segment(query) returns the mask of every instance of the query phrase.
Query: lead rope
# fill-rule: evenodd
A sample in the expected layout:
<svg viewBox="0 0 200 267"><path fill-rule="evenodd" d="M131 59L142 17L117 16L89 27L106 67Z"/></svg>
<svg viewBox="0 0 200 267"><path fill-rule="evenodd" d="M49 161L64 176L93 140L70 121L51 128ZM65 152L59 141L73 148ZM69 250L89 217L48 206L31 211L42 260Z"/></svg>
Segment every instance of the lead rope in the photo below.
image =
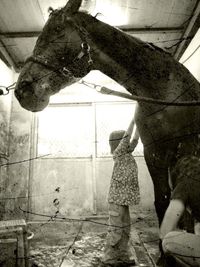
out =
<svg viewBox="0 0 200 267"><path fill-rule="evenodd" d="M141 102L151 103L159 105L178 106L200 106L200 101L182 101L178 102L172 101L168 101L146 97L141 97L136 95L132 95L121 92L116 91L108 88L104 86L99 85L92 83L84 81L86 80L81 80L79 83L96 90L97 92L108 95L113 95L115 96L124 98ZM8 95L10 91L15 89L16 82L8 86L0 86L0 96L3 95Z"/></svg>
<svg viewBox="0 0 200 267"><path fill-rule="evenodd" d="M81 80L79 83L84 84L84 85L94 89L98 92L103 94L110 95L111 95L128 99L133 100L140 102L152 103L155 104L159 105L178 106L200 106L200 101L185 101L175 102L175 100L169 101L162 100L160 99L156 99L148 97L143 97L135 95L132 95L121 92L116 91L108 88L104 86L98 85Z"/></svg>

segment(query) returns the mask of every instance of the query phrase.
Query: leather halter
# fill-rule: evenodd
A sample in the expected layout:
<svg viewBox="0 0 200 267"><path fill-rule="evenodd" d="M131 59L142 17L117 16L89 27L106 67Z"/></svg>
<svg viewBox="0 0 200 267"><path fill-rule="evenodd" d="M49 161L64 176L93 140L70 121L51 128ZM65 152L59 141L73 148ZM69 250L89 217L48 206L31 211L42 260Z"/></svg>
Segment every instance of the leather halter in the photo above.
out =
<svg viewBox="0 0 200 267"><path fill-rule="evenodd" d="M45 57L41 55L35 55L31 56L26 59L25 64L28 62L32 62L37 63L44 66L45 67L50 70L60 72L60 74L66 77L73 77L78 78L80 77L76 77L70 69L70 66L71 65L73 69L73 64L84 57L86 55L88 55L88 64L90 67L93 63L90 52L90 47L87 41L86 40L86 33L88 36L88 33L83 29L76 24L74 23L75 26L80 34L80 37L82 41L81 46L81 50L77 56L76 56L70 65L68 65L68 67L65 66L61 67L59 65L55 65L52 61Z"/></svg>

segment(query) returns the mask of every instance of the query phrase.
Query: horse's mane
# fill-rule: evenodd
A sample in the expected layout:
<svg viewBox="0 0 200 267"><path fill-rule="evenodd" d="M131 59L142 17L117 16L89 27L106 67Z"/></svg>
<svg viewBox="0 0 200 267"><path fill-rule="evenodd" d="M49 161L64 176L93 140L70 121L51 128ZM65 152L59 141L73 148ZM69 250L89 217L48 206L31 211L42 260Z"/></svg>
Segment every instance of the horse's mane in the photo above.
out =
<svg viewBox="0 0 200 267"><path fill-rule="evenodd" d="M57 13L63 12L63 7L59 7L55 9L50 6L48 9L49 15L49 16L59 14ZM92 16L87 10L83 10L78 12L83 13L90 15L91 16Z"/></svg>
<svg viewBox="0 0 200 267"><path fill-rule="evenodd" d="M155 50L158 52L163 53L169 56L171 56L172 55L168 52L152 43L143 41L140 39L124 32L118 28L105 23L99 20L94 16L83 11L79 11L76 16L80 19L83 24L87 29L87 25L96 24L95 26L101 25L102 29L106 29L107 30L103 33L107 35L106 36L110 35L111 39L113 35L117 38L119 37L120 41L121 42L117 44L117 39L115 42L115 46L119 46L120 52L122 47L126 47L131 48L134 43L134 49L136 45L141 46L148 48L147 49ZM96 34L95 34L94 30L95 32L96 27L93 27L94 31L93 32L93 37L98 40L98 30ZM109 48L109 50L113 50L111 49Z"/></svg>
<svg viewBox="0 0 200 267"><path fill-rule="evenodd" d="M86 32L88 32L88 41L91 37L91 39L95 44L98 49L107 55L111 58L114 58L115 61L126 69L132 72L133 68L138 72L142 74L142 70L146 71L146 73L150 73L150 69L152 72L152 61L157 61L158 62L161 58L166 61L174 61L173 57L167 52L157 47L128 34L117 28L98 20L97 18L83 12L78 11L72 18L81 27L85 28ZM139 80L139 75L137 75L137 76ZM158 71L161 72L161 69Z"/></svg>
<svg viewBox="0 0 200 267"><path fill-rule="evenodd" d="M134 47L136 44L137 43L141 45L141 44L145 47L149 49L159 51L163 53L170 54L170 53L161 48L157 46L152 43L142 41L142 40L124 32L118 28L105 23L97 19L97 15L93 16L90 14L85 10L81 10L75 14L75 17L81 19L81 21L86 27L86 24L90 25L90 23L101 24L104 28L105 26L107 31L108 29L110 33L114 33L115 35L119 35L120 33L120 38L122 39L120 43L120 51L122 46L122 45L131 47L134 41ZM63 8L60 8L54 9L50 7L49 8L49 17L56 15L62 12L63 12ZM125 41L123 45L123 40L124 40Z"/></svg>

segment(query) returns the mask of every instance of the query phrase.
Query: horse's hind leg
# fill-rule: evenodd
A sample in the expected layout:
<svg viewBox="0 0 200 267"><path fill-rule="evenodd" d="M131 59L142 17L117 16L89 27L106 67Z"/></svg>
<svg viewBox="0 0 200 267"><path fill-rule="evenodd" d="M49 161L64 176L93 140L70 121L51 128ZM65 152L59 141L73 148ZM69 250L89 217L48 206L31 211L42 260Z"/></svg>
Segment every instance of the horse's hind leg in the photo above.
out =
<svg viewBox="0 0 200 267"><path fill-rule="evenodd" d="M155 149L153 154L150 149L144 149L144 154L147 166L153 181L154 186L155 208L160 226L166 210L169 204L170 196L170 190L168 182L168 170L167 165L165 162L164 157L162 160L162 157L159 152L155 154Z"/></svg>

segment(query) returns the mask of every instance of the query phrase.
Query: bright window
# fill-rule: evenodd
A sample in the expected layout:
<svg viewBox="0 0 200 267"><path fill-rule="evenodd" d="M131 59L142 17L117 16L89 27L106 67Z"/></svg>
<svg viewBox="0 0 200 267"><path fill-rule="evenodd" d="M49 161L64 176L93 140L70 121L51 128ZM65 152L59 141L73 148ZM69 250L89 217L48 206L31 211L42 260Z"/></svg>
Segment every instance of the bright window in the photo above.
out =
<svg viewBox="0 0 200 267"><path fill-rule="evenodd" d="M110 157L109 134L115 130L126 130L130 122L134 115L136 103L119 102L111 103L97 103L93 106L89 104L74 104L59 106L50 106L38 115L38 130L37 155L40 156L50 154L49 157L58 158L84 158L91 157L95 153L97 157ZM143 155L143 147L140 141L134 152L134 155Z"/></svg>
<svg viewBox="0 0 200 267"><path fill-rule="evenodd" d="M75 104L66 106L54 106L46 108L43 112L39 113L38 118L38 140L37 153L39 156L42 155L50 154L50 157L89 157L93 154L94 140L94 119L91 105Z"/></svg>

